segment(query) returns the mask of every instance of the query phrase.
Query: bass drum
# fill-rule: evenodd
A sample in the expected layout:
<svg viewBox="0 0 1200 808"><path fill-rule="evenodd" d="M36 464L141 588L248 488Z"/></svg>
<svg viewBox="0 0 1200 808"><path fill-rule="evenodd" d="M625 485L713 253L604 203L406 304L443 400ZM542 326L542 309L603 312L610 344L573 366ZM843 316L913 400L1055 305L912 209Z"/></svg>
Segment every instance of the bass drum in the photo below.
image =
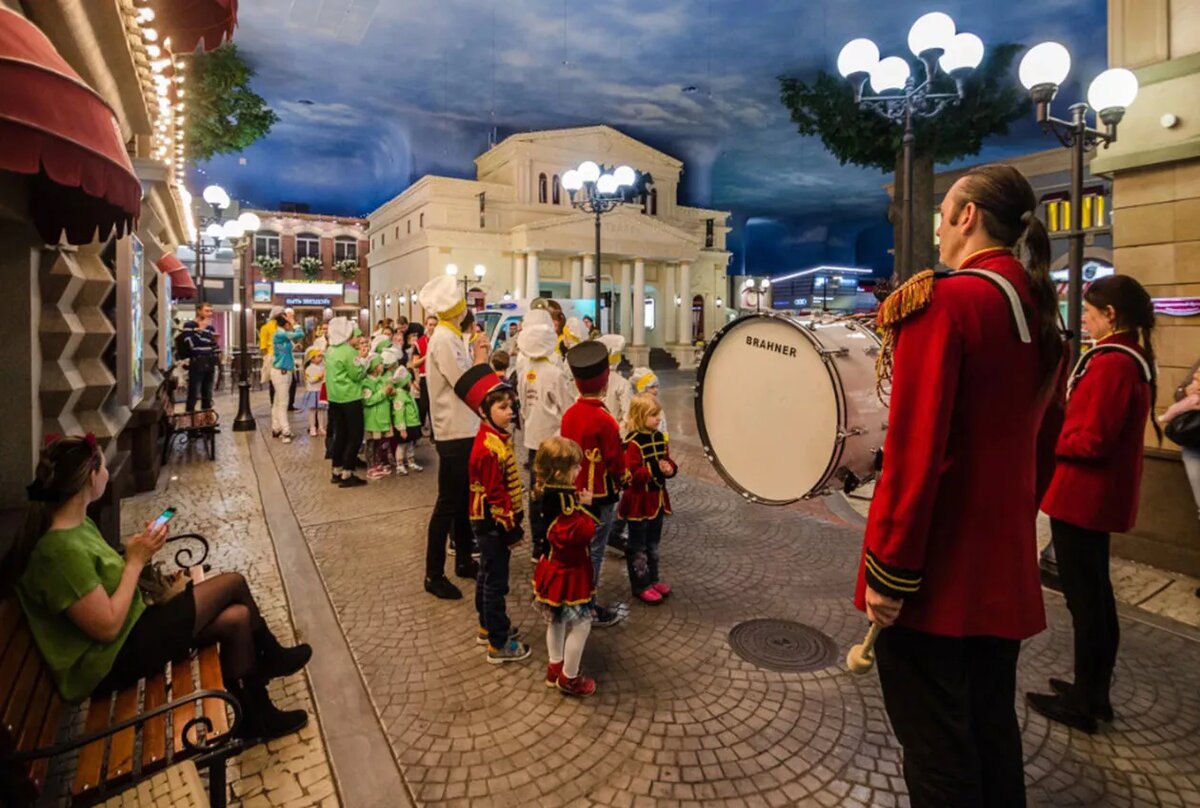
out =
<svg viewBox="0 0 1200 808"><path fill-rule="evenodd" d="M781 505L832 492L835 485L847 492L875 477L887 421L887 404L876 392L875 363L882 344L870 326L849 318L823 318L801 321L782 313L764 312L740 317L719 331L708 346L698 370L695 403L697 425L706 455L727 483L752 502Z"/></svg>

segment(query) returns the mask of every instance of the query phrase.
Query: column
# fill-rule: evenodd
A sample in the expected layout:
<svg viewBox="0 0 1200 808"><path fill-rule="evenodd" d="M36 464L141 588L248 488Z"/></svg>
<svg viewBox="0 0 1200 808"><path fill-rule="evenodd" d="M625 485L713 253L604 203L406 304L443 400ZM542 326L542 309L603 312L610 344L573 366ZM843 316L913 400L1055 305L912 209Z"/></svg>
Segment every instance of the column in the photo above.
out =
<svg viewBox="0 0 1200 808"><path fill-rule="evenodd" d="M663 264L660 276L665 276L665 283L660 286L661 296L659 303L660 319L664 345L672 343L677 332L676 321L682 310L676 305L675 300L677 295L676 274L676 264Z"/></svg>
<svg viewBox="0 0 1200 808"><path fill-rule="evenodd" d="M582 256L581 261L581 276L582 280L581 293L581 297L590 300L595 300L595 280L594 255L589 253Z"/></svg>
<svg viewBox="0 0 1200 808"><path fill-rule="evenodd" d="M678 341L685 345L691 345L693 341L692 336L692 298L690 272L690 262L685 261L680 263L680 275L678 293L682 300L679 311L678 324Z"/></svg>
<svg viewBox="0 0 1200 808"><path fill-rule="evenodd" d="M515 253L514 258L513 281L513 295L515 300L521 300L525 298L526 280L526 257L524 253Z"/></svg>
<svg viewBox="0 0 1200 808"><path fill-rule="evenodd" d="M576 299L583 297L584 281L582 258L577 256L571 259L571 276L570 297Z"/></svg>
<svg viewBox="0 0 1200 808"><path fill-rule="evenodd" d="M619 329L619 333L628 340L632 340L631 271L630 262L622 261L620 265Z"/></svg>
<svg viewBox="0 0 1200 808"><path fill-rule="evenodd" d="M531 299L540 296L540 281L538 261L538 252L532 251L527 254L527 273L526 290L527 294Z"/></svg>
<svg viewBox="0 0 1200 808"><path fill-rule="evenodd" d="M634 271L632 297L633 319L633 334L632 345L637 346L645 346L645 264L643 259L636 258L634 264Z"/></svg>

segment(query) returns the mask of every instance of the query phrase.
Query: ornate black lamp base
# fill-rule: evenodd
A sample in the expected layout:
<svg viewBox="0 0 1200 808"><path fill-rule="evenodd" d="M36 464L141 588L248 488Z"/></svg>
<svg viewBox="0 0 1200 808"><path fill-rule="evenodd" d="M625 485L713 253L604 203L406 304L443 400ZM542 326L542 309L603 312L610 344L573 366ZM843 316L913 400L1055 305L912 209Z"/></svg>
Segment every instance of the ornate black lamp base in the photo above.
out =
<svg viewBox="0 0 1200 808"><path fill-rule="evenodd" d="M243 377L238 381L238 391L239 401L238 412L233 423L233 431L237 432L248 431L253 431L257 429L256 421L251 411L250 398L250 388L249 381Z"/></svg>

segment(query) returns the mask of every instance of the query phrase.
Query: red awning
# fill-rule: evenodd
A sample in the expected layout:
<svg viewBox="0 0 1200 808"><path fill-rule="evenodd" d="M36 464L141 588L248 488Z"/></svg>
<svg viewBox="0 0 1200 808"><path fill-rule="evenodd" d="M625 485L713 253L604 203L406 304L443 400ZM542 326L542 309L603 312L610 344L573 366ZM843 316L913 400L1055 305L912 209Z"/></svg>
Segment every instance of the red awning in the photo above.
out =
<svg viewBox="0 0 1200 808"><path fill-rule="evenodd" d="M31 185L30 210L40 235L48 243L57 243L64 230L69 244L87 244L99 237L106 240L115 227L119 236L132 229L139 214L142 189L126 151L114 113L105 100L70 67L39 28L15 12L0 6L0 145L0 170L35 175Z"/></svg>
<svg viewBox="0 0 1200 808"><path fill-rule="evenodd" d="M237 21L238 0L159 0L155 5L157 13L155 20L156 26L161 33L170 38L172 51L179 54L192 53L201 42L205 51L211 51L220 46L224 40L232 38Z"/></svg>
<svg viewBox="0 0 1200 808"><path fill-rule="evenodd" d="M186 268L182 266L168 273L172 286L172 294L173 298L192 298L196 296L197 288Z"/></svg>
<svg viewBox="0 0 1200 808"><path fill-rule="evenodd" d="M173 253L166 253L155 263L158 271L169 274L185 268L180 259Z"/></svg>

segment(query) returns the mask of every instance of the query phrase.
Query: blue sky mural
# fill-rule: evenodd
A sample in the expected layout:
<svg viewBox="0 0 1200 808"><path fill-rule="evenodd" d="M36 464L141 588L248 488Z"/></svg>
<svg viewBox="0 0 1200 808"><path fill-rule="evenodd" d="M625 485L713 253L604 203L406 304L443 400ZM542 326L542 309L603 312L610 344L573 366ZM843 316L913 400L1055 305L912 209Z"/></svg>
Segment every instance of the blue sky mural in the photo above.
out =
<svg viewBox="0 0 1200 808"><path fill-rule="evenodd" d="M605 123L685 161L684 203L734 211L735 269L777 273L825 260L858 261L857 244L872 244L862 257L881 269L890 263L877 246L885 225L887 173L838 164L817 139L798 136L778 98L776 75L813 76L819 68L833 71L837 52L851 37L870 36L886 55L904 53L908 27L922 12L944 10L987 43L1061 40L1076 59L1059 103L1083 96L1079 86L1106 67L1106 1L1102 0L963 0L944 2L768 0L609 0L600 4L558 0L247 0L241 4L237 43L258 73L254 86L282 118L269 136L239 155L214 159L195 170L193 185L215 181L255 207L276 208L282 200L308 203L314 212L364 215L427 173L473 178L473 159L487 148L491 134ZM1024 122L967 163L1048 148L1054 143L1031 123Z"/></svg>

